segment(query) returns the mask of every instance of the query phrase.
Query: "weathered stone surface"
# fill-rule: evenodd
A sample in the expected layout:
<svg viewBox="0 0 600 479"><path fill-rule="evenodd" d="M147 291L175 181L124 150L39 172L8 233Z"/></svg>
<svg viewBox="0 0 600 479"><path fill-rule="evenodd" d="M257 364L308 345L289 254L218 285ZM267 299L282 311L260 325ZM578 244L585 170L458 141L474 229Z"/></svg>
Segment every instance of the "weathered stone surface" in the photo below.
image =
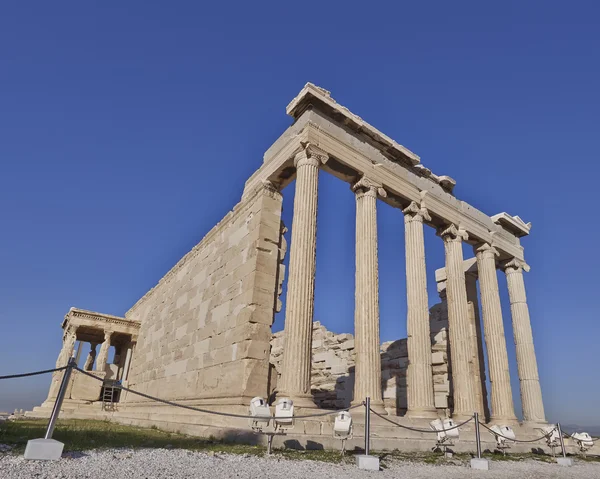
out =
<svg viewBox="0 0 600 479"><path fill-rule="evenodd" d="M266 185L239 204L149 292L125 316L142 323L129 378L129 387L168 399L189 399L213 397L242 397L267 394L270 329L273 319L279 268L279 257L281 196Z"/></svg>
<svg viewBox="0 0 600 479"><path fill-rule="evenodd" d="M313 341L312 356L311 391L314 401L320 408L348 408L353 398L355 360L354 337L350 334L334 334L317 321L313 323L312 333ZM384 342L380 347L381 373L381 383L384 406L392 414L405 414L407 406L407 372L408 360L407 339ZM434 394L434 406L445 415L448 405L449 383L447 357L448 342L444 339L430 345L430 353L435 364L430 373ZM284 331L273 334L271 342L270 361L274 366L277 373L281 372L284 347ZM437 307L433 307L431 315L431 330L446 333L446 321L435 313Z"/></svg>

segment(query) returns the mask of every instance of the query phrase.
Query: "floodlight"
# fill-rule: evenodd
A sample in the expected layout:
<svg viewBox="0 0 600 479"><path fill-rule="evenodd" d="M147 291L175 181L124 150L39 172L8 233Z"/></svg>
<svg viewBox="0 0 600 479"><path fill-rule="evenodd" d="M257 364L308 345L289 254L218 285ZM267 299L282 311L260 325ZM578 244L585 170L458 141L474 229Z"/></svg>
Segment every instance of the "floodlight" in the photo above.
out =
<svg viewBox="0 0 600 479"><path fill-rule="evenodd" d="M587 450L594 446L594 442L591 436L587 432L583 432L579 433L577 432L572 434L571 433L571 437L576 443L582 453L585 454Z"/></svg>
<svg viewBox="0 0 600 479"><path fill-rule="evenodd" d="M277 402L275 408L275 417L274 415L275 430L283 430L292 429L294 426L294 417L293 419L294 410L293 401L288 398L280 398Z"/></svg>
<svg viewBox="0 0 600 479"><path fill-rule="evenodd" d="M560 447L560 436L557 427L554 425L549 425L545 427L539 429L546 435L546 443L551 449L553 457L555 456L555 448Z"/></svg>
<svg viewBox="0 0 600 479"><path fill-rule="evenodd" d="M516 439L515 433L511 427L504 425L493 425L491 430L495 435L496 440L498 449L502 451L505 456L506 450L510 448L510 441Z"/></svg>
<svg viewBox="0 0 600 479"><path fill-rule="evenodd" d="M347 411L341 411L336 415L333 430L333 437L342 441L342 455L344 455L346 442L349 438L350 440L353 436L353 428L351 414Z"/></svg>
<svg viewBox="0 0 600 479"><path fill-rule="evenodd" d="M334 438L341 439L348 439L352 437L353 429L351 414L347 411L341 411L336 415L334 424L333 433Z"/></svg>
<svg viewBox="0 0 600 479"><path fill-rule="evenodd" d="M270 410L268 405L265 400L261 397L255 397L250 401L249 415L253 417L249 419L249 424L252 429L256 431L262 431L263 428L268 426L270 422L271 416Z"/></svg>
<svg viewBox="0 0 600 479"><path fill-rule="evenodd" d="M437 419L430 422L430 428L437 432L437 440L436 445L433 449L435 450L441 448L446 453L447 446L454 446L453 439L459 439L459 430L453 420L449 418L444 419Z"/></svg>

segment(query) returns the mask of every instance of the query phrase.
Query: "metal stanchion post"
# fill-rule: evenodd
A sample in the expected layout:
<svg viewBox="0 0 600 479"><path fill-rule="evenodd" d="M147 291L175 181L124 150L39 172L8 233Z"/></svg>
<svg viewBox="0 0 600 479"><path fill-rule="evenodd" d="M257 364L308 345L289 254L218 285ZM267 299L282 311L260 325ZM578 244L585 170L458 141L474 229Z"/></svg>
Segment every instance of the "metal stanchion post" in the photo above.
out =
<svg viewBox="0 0 600 479"><path fill-rule="evenodd" d="M77 365L74 359L70 358L66 368L64 371L62 380L49 421L44 439L37 439L29 440L27 444L24 456L25 459L42 460L58 460L62 455L64 444L51 438L54 430L69 383L72 371Z"/></svg>
<svg viewBox="0 0 600 479"><path fill-rule="evenodd" d="M559 435L560 440L561 450L563 458L566 458L566 453L564 444L564 440L562 430L560 424L561 423L557 423L557 427Z"/></svg>
<svg viewBox="0 0 600 479"><path fill-rule="evenodd" d="M471 460L471 468L475 469L484 470L489 470L489 463L486 459L482 458L480 429L479 416L478 412L474 412L475 429L476 451L477 457L472 459Z"/></svg>
<svg viewBox="0 0 600 479"><path fill-rule="evenodd" d="M369 456L370 448L370 397L367 397L365 404L366 411L365 412L365 455Z"/></svg>
<svg viewBox="0 0 600 479"><path fill-rule="evenodd" d="M479 417L478 412L475 412L474 415L475 426L476 446L477 454L477 458L481 459L481 443Z"/></svg>
<svg viewBox="0 0 600 479"><path fill-rule="evenodd" d="M45 439L51 439L54 431L66 392L69 382L72 370L76 365L74 358L70 358L67 367L64 371L63 377L53 409L50 418L44 438Z"/></svg>
<svg viewBox="0 0 600 479"><path fill-rule="evenodd" d="M556 459L558 464L565 466L571 466L572 464L572 460L568 458L567 459L562 430L560 424L561 423L557 423L557 427L558 431L562 454L562 457L560 457Z"/></svg>
<svg viewBox="0 0 600 479"><path fill-rule="evenodd" d="M378 471L379 469L379 458L375 456L370 456L370 411L370 397L366 397L365 404L365 428L364 432L365 438L365 454L356 456L356 461L359 468L360 469Z"/></svg>

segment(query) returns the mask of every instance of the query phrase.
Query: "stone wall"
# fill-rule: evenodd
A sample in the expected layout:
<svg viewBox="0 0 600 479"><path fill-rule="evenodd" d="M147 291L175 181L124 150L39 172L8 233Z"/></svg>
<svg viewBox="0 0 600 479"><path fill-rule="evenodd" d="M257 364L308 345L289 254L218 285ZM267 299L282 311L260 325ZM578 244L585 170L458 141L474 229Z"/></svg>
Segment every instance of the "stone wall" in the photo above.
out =
<svg viewBox="0 0 600 479"><path fill-rule="evenodd" d="M199 400L207 404L214 400L221 404L248 404L250 397L267 394L269 345L275 305L281 252L281 195L267 185L263 185L237 205L151 290L128 311L125 318L140 321L141 326L129 377L129 386L139 391L171 400ZM129 396L126 401L139 401L139 397Z"/></svg>
<svg viewBox="0 0 600 479"><path fill-rule="evenodd" d="M336 334L328 330L319 322L313 322L312 362L311 383L314 400L320 407L329 409L348 408L353 396L355 355L353 334ZM403 414L407 408L406 395L406 375L408 360L407 339L385 342L381 346L382 380L383 397L386 409L395 414ZM448 364L447 317L445 303L441 303L431 308L430 314L432 349L432 369L436 408L444 410L448 408L449 383ZM284 339L283 331L274 334L271 343L271 363L279 375L282 365L284 346Z"/></svg>

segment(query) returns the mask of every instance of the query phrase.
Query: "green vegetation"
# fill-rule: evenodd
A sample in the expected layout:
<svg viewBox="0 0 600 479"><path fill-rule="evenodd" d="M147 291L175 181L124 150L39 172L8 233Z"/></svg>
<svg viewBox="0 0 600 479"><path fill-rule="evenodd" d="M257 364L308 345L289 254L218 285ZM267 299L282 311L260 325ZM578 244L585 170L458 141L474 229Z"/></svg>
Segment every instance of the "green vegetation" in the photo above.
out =
<svg viewBox="0 0 600 479"><path fill-rule="evenodd" d="M65 443L65 452L109 448L172 448L206 452L213 454L217 453L244 454L261 456L266 454L266 448L262 446L245 445L221 441L214 438L200 438L162 431L155 427L145 428L124 425L108 421L88 420L59 420L53 437L58 440ZM44 436L47 420L27 420L9 421L0 424L0 443L14 446L13 452L22 453L28 440ZM446 458L442 453L422 452L404 452L396 450L391 452L375 453L380 456L382 468L387 468L391 462L409 462L444 465L466 465L472 456L470 454L458 453L451 458ZM343 458L339 451L317 450L274 449L273 455L289 459L303 459L335 463L354 463L354 451L349 451ZM551 456L540 454L523 454L511 453L506 455L486 453L484 457L496 461L519 461L531 459L547 462L555 462ZM591 456L580 460L600 462L600 458Z"/></svg>

